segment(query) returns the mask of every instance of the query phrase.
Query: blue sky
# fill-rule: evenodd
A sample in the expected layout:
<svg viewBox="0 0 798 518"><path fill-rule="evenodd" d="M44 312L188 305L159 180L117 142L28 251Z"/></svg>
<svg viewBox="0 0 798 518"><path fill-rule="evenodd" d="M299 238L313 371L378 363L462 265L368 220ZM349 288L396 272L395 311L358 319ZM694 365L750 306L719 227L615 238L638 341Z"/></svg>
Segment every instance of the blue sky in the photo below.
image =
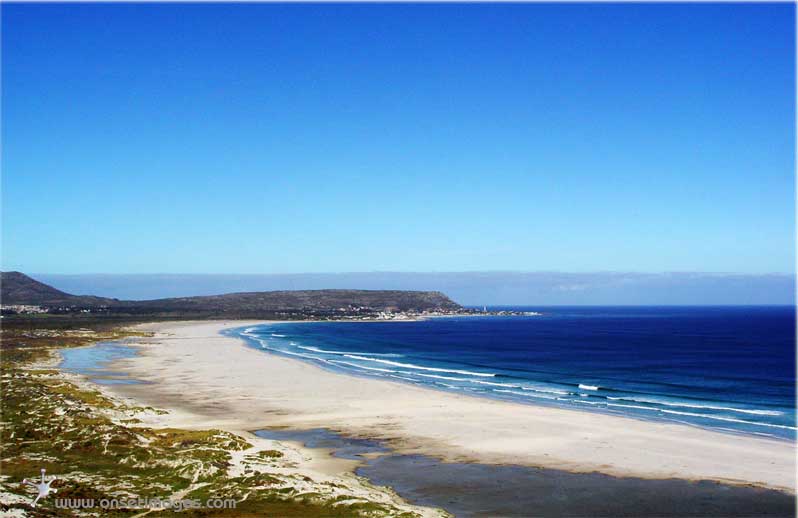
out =
<svg viewBox="0 0 798 518"><path fill-rule="evenodd" d="M42 273L273 273L365 271L627 271L794 272L794 5L751 5L207 5L4 5L2 9L3 268Z"/></svg>

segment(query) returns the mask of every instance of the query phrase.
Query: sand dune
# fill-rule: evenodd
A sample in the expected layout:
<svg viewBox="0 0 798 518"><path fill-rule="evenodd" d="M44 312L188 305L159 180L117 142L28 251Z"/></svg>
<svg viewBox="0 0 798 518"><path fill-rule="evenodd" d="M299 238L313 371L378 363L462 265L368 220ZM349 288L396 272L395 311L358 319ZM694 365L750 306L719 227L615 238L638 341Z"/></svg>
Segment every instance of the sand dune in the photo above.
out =
<svg viewBox="0 0 798 518"><path fill-rule="evenodd" d="M177 409L184 427L217 427L234 430L287 426L297 428L327 427L351 435L384 439L399 452L428 454L448 460L519 464L584 472L596 471L613 475L658 478L710 479L738 484L750 484L795 492L795 443L727 434L682 425L651 422L601 414L497 401L441 392L388 381L367 379L329 372L309 364L269 354L246 347L241 339L221 336L219 331L252 323L238 322L190 322L149 324L144 327L157 333L154 339L142 340L140 356L115 363L114 368L151 383L144 385L116 385L112 390L154 406Z"/></svg>

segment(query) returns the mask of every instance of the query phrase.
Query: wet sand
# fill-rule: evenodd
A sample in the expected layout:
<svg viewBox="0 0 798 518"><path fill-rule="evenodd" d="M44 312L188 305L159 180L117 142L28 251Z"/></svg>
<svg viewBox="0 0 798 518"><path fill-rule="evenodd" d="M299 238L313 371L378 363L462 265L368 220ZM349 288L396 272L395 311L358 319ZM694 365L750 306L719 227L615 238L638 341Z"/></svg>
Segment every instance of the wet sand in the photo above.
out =
<svg viewBox="0 0 798 518"><path fill-rule="evenodd" d="M601 414L512 403L458 395L393 382L355 377L329 372L306 363L272 355L246 346L240 338L223 336L218 332L252 323L234 322L156 323L145 327L157 333L155 338L141 341L139 356L114 362L113 369L148 382L144 385L116 385L107 388L151 406L176 410L171 425L186 428L216 427L231 430L253 430L281 426L296 429L327 428L349 436L379 440L401 456L419 455L464 465L472 463L499 468L506 465L584 474L595 473L617 477L656 480L679 479L686 481L708 480L741 486L756 486L795 493L795 444L787 441L727 434L681 425L651 422Z"/></svg>
<svg viewBox="0 0 798 518"><path fill-rule="evenodd" d="M795 497L783 492L753 487L730 486L711 481L659 480L614 477L597 473L579 474L558 470L509 465L489 465L473 463L447 463L429 456L395 454L378 442L350 438L322 429L309 430L266 430L255 432L259 436L274 440L295 442L302 447L324 449L336 457L362 461L355 473L369 479L372 483L391 487L403 498L414 504L442 508L458 517L522 517L535 516L558 517L578 516L605 517L678 517L691 516L714 517L793 516Z"/></svg>

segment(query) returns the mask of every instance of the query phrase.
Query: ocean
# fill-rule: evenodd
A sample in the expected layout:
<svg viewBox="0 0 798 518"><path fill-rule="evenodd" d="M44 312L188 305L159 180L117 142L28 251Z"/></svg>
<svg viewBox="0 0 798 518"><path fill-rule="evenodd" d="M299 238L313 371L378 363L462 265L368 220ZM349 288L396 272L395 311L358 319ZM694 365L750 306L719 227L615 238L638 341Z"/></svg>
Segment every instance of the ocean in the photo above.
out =
<svg viewBox="0 0 798 518"><path fill-rule="evenodd" d="M408 322L306 322L269 324L233 330L257 349L313 363L327 369L348 374L386 379L469 395L693 425L731 433L740 433L794 440L796 436L795 387L795 308L791 306L648 307L512 307L488 308L535 312L535 316L482 316L439 318Z"/></svg>

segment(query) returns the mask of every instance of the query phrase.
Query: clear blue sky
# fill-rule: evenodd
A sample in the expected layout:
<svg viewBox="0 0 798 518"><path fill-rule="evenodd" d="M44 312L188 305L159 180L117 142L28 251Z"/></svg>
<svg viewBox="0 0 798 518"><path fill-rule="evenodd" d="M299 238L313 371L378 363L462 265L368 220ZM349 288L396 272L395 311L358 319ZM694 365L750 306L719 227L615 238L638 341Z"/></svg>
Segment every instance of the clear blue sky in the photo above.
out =
<svg viewBox="0 0 798 518"><path fill-rule="evenodd" d="M794 15L793 5L281 5L2 5L3 268L43 273L227 272L244 273L367 271L466 271L473 270L794 272Z"/></svg>

